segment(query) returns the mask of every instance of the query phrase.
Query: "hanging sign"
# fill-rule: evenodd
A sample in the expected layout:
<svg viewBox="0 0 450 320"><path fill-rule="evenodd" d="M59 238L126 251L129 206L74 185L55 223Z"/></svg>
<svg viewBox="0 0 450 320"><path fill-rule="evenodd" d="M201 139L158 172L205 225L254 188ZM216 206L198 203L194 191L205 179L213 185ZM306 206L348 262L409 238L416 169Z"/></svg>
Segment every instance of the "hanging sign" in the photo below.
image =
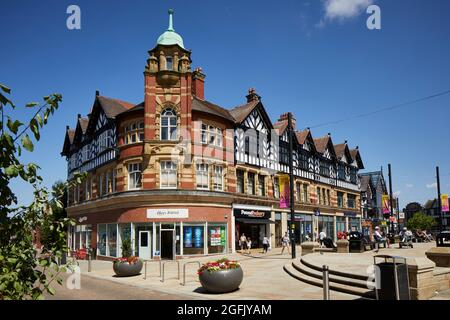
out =
<svg viewBox="0 0 450 320"><path fill-rule="evenodd" d="M442 194L441 197L441 202L442 212L448 212L450 211L449 209L449 205L448 194Z"/></svg>
<svg viewBox="0 0 450 320"><path fill-rule="evenodd" d="M289 180L289 176L287 175L281 175L279 176L280 194L280 208L289 208L290 206L290 195Z"/></svg>
<svg viewBox="0 0 450 320"><path fill-rule="evenodd" d="M382 195L382 213L385 214L390 214L389 195Z"/></svg>

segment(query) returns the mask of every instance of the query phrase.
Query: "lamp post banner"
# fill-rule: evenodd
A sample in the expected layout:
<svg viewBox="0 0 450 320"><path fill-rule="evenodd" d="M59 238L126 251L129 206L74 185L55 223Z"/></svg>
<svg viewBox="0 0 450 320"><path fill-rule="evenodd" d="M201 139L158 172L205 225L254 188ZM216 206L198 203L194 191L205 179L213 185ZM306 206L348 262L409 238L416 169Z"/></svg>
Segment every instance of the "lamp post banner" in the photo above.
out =
<svg viewBox="0 0 450 320"><path fill-rule="evenodd" d="M448 212L450 211L449 209L449 205L448 194L442 194L441 197L441 202L442 212Z"/></svg>
<svg viewBox="0 0 450 320"><path fill-rule="evenodd" d="M389 202L390 200L389 195L382 195L382 206L383 214L390 214L390 207Z"/></svg>
<svg viewBox="0 0 450 320"><path fill-rule="evenodd" d="M290 193L289 180L289 176L287 175L280 175L279 177L280 191L280 208L289 208L290 206Z"/></svg>

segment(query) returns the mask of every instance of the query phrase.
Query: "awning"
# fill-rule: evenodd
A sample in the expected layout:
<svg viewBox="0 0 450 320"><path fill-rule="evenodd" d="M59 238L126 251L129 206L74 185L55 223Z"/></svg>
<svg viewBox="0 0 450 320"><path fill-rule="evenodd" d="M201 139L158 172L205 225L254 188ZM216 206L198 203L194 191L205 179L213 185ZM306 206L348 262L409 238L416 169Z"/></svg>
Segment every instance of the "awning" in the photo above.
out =
<svg viewBox="0 0 450 320"><path fill-rule="evenodd" d="M249 218L236 218L235 220L238 222L246 223L251 224L275 224L275 222L269 219L259 219L253 218L255 219Z"/></svg>

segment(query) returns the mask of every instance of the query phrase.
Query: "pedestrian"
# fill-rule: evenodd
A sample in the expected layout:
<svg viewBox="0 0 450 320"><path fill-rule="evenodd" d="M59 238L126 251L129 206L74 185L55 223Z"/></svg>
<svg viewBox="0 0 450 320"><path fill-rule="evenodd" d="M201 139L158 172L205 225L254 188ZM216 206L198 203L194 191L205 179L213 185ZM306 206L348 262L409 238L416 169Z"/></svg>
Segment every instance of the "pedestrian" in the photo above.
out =
<svg viewBox="0 0 450 320"><path fill-rule="evenodd" d="M323 247L325 238L326 238L326 234L324 230L322 228L322 230L319 235L320 247Z"/></svg>
<svg viewBox="0 0 450 320"><path fill-rule="evenodd" d="M282 250L281 254L283 254L285 249L286 247L289 255L290 253L290 239L287 231L284 236L282 238Z"/></svg>
<svg viewBox="0 0 450 320"><path fill-rule="evenodd" d="M244 233L242 233L240 238L239 243L241 251L241 253L244 253L245 248L246 250L247 244L247 239Z"/></svg>
<svg viewBox="0 0 450 320"><path fill-rule="evenodd" d="M247 253L250 254L251 252L252 243L251 238L247 238L247 243L246 241L247 247Z"/></svg>
<svg viewBox="0 0 450 320"><path fill-rule="evenodd" d="M263 253L267 253L269 246L269 238L266 236L264 236L263 239Z"/></svg>

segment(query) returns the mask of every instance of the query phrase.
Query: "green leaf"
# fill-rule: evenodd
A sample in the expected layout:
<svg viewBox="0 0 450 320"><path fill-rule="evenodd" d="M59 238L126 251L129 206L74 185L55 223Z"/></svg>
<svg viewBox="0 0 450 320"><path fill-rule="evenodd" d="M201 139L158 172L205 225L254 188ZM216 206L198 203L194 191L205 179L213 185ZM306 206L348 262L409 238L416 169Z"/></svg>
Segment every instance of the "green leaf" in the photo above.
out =
<svg viewBox="0 0 450 320"><path fill-rule="evenodd" d="M43 124L44 126L43 120L40 114L37 114L36 117L36 119L40 126L43 127Z"/></svg>
<svg viewBox="0 0 450 320"><path fill-rule="evenodd" d="M37 102L29 102L31 103L28 103L27 102L26 107L31 108L36 106L40 104Z"/></svg>
<svg viewBox="0 0 450 320"><path fill-rule="evenodd" d="M23 147L27 150L31 152L34 150L34 147L32 142L28 135L24 135L21 140Z"/></svg>
<svg viewBox="0 0 450 320"><path fill-rule="evenodd" d="M18 128L22 125L24 124L17 120L14 121L14 122L10 119L8 119L7 124L9 130L15 134L17 134L18 130Z"/></svg>
<svg viewBox="0 0 450 320"><path fill-rule="evenodd" d="M0 83L0 87L2 91L8 94L9 94L11 93L11 89Z"/></svg>
<svg viewBox="0 0 450 320"><path fill-rule="evenodd" d="M30 122L30 128L34 135L37 141L38 140L40 139L39 128L37 120L34 117Z"/></svg>
<svg viewBox="0 0 450 320"><path fill-rule="evenodd" d="M16 177L18 175L19 171L17 167L18 166L13 165L9 165L11 166L8 166L5 170L6 175L10 177Z"/></svg>
<svg viewBox="0 0 450 320"><path fill-rule="evenodd" d="M52 295L55 295L56 291L53 287L49 287L47 288L48 292Z"/></svg>
<svg viewBox="0 0 450 320"><path fill-rule="evenodd" d="M48 260L44 259L43 259L39 261L39 265L43 267L47 266L48 264Z"/></svg>

